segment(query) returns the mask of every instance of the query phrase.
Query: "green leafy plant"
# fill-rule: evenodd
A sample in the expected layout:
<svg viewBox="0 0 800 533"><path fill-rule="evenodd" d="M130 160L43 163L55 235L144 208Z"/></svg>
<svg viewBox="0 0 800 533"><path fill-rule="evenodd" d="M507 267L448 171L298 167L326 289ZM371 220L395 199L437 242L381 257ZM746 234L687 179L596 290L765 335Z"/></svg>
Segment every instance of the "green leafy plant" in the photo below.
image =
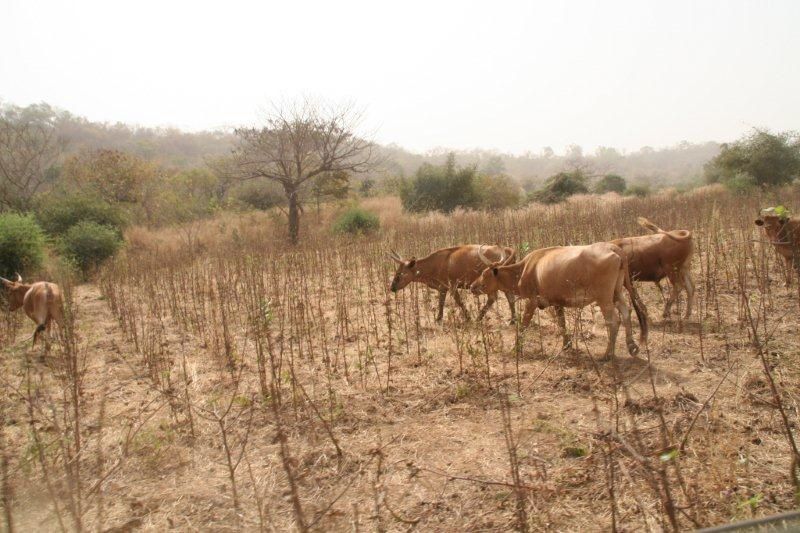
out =
<svg viewBox="0 0 800 533"><path fill-rule="evenodd" d="M344 233L354 235L371 233L378 230L380 226L379 218L375 214L371 212L356 206L348 209L338 216L334 224L333 228L336 233Z"/></svg>
<svg viewBox="0 0 800 533"><path fill-rule="evenodd" d="M115 253L122 246L122 241L119 235L113 228L90 221L82 221L68 229L60 240L59 245L60 250L63 255L74 262L79 269L86 275Z"/></svg>
<svg viewBox="0 0 800 533"><path fill-rule="evenodd" d="M41 267L44 255L44 234L32 215L23 215L12 213L0 214L0 276L11 278L16 272L25 273Z"/></svg>

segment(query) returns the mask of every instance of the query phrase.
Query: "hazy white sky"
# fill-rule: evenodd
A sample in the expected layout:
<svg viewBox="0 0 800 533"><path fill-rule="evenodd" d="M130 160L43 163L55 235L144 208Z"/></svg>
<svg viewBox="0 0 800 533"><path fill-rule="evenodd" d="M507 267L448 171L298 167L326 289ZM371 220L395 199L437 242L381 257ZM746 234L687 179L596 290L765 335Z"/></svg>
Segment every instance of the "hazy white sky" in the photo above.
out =
<svg viewBox="0 0 800 533"><path fill-rule="evenodd" d="M589 150L601 144L631 150L645 145L668 146L680 141L731 140L755 125L779 130L800 128L800 1L675 1L559 1L481 2L283 1L278 2L139 0L0 0L0 99L21 105L44 101L95 120L199 130L253 123L270 102L306 94L337 101L350 100L366 110L368 125L379 142L394 142L411 149L483 147L518 153L551 145L558 153L573 142Z"/></svg>

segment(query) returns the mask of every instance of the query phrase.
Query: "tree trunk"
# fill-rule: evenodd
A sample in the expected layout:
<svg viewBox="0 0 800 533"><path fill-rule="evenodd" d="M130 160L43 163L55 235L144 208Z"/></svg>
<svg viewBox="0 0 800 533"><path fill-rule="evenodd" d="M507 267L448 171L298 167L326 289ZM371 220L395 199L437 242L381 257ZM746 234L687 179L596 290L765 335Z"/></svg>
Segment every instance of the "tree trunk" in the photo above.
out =
<svg viewBox="0 0 800 533"><path fill-rule="evenodd" d="M292 245L296 245L299 239L300 219L299 204L296 191L288 192L288 223L289 239Z"/></svg>

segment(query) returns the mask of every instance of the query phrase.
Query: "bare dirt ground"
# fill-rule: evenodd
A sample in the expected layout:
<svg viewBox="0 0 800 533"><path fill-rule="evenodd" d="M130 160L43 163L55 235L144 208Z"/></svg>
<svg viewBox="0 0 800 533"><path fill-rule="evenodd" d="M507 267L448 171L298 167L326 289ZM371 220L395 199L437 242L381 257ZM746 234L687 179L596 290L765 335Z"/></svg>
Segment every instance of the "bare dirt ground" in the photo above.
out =
<svg viewBox="0 0 800 533"><path fill-rule="evenodd" d="M310 414L302 410L287 414L286 429L304 513L320 529L504 530L514 526L515 501L498 391L508 392L522 484L528 488L528 517L533 530L608 530L611 514L600 437L610 398L611 362L591 363L584 350L559 354L557 333L547 314L541 317L545 355L540 354L539 337L527 339L516 371L512 330L505 311L489 314L490 326L502 331L506 352L489 360L489 376L481 353L463 354L461 374L452 333L431 327L422 354L398 355L390 393L357 390L343 382L335 385L343 409L334 426L342 458ZM83 503L101 508L100 518L105 527L203 530L258 529L258 499L262 506L262 523L279 530L295 525L273 427L259 412L252 419L245 465L238 471L239 511L234 510L228 475L214 422L195 414L196 438L170 413L165 396L150 386L145 366L94 284L75 287L77 338L86 363L83 391L86 413L97 413L104 397L104 419L83 420L90 433L101 431L103 448L85 450L84 463L105 481ZM703 479L685 488L700 509L690 509L705 525L794 507L786 441L759 365L735 317L726 312L719 326L709 314L702 343L696 316L688 321L655 319L649 346L655 384L672 434L680 438L695 421L681 472L686 480ZM12 460L14 522L20 530L58 529L51 500L33 461L25 403L25 357L36 359L19 341L3 360L7 392L5 403L7 451L23 456ZM623 398L621 434L633 432L624 417L636 415L636 438L658 445L659 429L647 365L620 353L618 365L631 397ZM186 353L192 397L213 397L221 375L196 338L176 330L166 341L165 352ZM655 498L642 489L633 465L619 464L616 491L639 493L621 500L617 520L621 530L635 530L645 523L658 530ZM785 317L776 323L771 358L782 385L795 392L798 360L797 321ZM583 312L584 347L598 357L606 340L603 332L591 337L589 313ZM30 361L31 381L59 389L48 368L48 364ZM777 289L775 307L796 306L795 293ZM34 421L43 436L57 436L58 430L34 413ZM653 316L661 300L653 289L642 289ZM125 454L117 452L129 432L140 425ZM57 394L40 396L39 404L58 403ZM696 420L701 407L719 384L719 390ZM57 479L59 458L53 458L51 477ZM97 523L97 509L92 509L85 522ZM72 529L68 511L61 509L66 528ZM465 335L475 334L473 326L464 325ZM450 320L459 320L450 307Z"/></svg>

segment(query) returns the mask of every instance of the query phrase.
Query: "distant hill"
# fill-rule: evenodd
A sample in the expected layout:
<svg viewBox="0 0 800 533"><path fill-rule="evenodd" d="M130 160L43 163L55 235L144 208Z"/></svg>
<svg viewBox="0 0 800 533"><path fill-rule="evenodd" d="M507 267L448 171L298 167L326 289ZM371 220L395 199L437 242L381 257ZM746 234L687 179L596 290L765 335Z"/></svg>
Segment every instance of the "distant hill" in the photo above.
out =
<svg viewBox="0 0 800 533"><path fill-rule="evenodd" d="M703 165L719 152L720 146L716 141L697 144L682 142L675 146L657 149L644 147L634 152L626 153L603 147L590 154L584 154L580 146L570 146L565 155L557 155L548 147L538 153L515 155L480 149L465 151L453 150L458 165L475 165L481 170L490 174L504 173L516 179L528 190L536 188L548 177L563 170L582 168L590 175L619 174L630 183L647 183L656 187L697 184L701 182ZM92 122L44 103L29 106L21 111L36 114L54 125L62 136L68 141L67 152L72 153L87 149L108 148L126 151L169 167L185 168L204 165L206 159L224 156L234 147L235 137L231 131L218 131L189 133L173 128L147 128L118 123ZM419 154L393 144L380 147L386 159L382 168L371 176L379 181L385 177L413 175L422 163L442 164L451 150L440 148ZM9 104L0 104L6 109L15 107Z"/></svg>

